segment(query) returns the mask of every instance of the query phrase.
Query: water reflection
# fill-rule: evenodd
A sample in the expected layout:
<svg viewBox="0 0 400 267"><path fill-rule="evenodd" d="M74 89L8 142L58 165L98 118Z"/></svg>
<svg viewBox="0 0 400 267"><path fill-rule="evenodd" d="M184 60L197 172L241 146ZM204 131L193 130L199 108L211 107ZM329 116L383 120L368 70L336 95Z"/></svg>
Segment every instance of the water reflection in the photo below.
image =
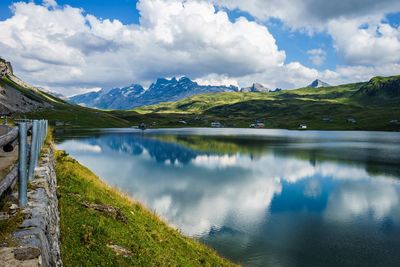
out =
<svg viewBox="0 0 400 267"><path fill-rule="evenodd" d="M258 131L257 135L234 131L226 132L216 129L205 133L200 130L162 131L153 131L143 134L132 132L115 132L75 136L59 135L60 147L101 176L110 184L116 186L144 203L188 235L195 236L214 247L222 254L240 263L253 266L313 266L361 265L366 266L375 264L388 266L400 264L398 252L400 248L400 187L399 183L400 135L387 133L351 133L313 132L308 136L301 133L269 131Z"/></svg>

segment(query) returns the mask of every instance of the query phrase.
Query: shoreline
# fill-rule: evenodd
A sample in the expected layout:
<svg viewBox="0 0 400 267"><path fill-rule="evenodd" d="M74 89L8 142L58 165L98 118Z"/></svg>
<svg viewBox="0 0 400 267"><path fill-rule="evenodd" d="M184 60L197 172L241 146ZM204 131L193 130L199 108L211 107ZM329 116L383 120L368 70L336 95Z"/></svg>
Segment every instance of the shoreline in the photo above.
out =
<svg viewBox="0 0 400 267"><path fill-rule="evenodd" d="M400 130L379 130L357 129L299 129L295 128L291 129L287 128L256 128L234 127L205 127L201 126L185 127L170 127L146 128L145 130L141 130L136 128L132 126L133 127L78 127L74 128L70 127L66 128L67 127L55 127L55 131L73 131L86 130L90 131L103 130L111 130L109 131L118 130L128 130L132 132L143 132L145 133L152 130L177 130L182 129L186 130L188 129L192 130L197 129L220 130L238 130L261 131L284 131L303 132L307 133L308 132L366 132L389 133L400 133Z"/></svg>
<svg viewBox="0 0 400 267"><path fill-rule="evenodd" d="M220 256L217 252L200 241L182 234L180 230L172 227L168 223L135 199L112 187L64 151L57 150L50 133L42 151L39 167L35 170L35 178L29 183L28 190L29 201L26 208L21 209L15 204L16 192L12 194L11 198L3 208L8 216L1 224L0 240L4 243L0 250L0 260L8 266L18 266L31 263L46 266L166 266L237 266L236 264ZM19 254L26 255L21 258Z"/></svg>
<svg viewBox="0 0 400 267"><path fill-rule="evenodd" d="M127 196L119 190L110 186L86 167L63 151L57 150L55 152L60 214L61 220L61 253L63 261L66 266L75 266L84 262L90 266L97 262L115 264L122 266L131 265L157 265L208 266L236 266L235 264L219 256L215 251L199 241L184 235L178 230L170 226L162 219L139 202ZM144 252L144 257L137 257Z"/></svg>

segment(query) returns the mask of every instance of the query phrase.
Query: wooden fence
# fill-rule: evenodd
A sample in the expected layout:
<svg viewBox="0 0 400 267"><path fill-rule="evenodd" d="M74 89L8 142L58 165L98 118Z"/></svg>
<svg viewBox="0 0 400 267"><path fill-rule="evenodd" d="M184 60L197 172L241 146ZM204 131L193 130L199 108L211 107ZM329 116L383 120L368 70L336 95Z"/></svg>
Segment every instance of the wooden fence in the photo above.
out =
<svg viewBox="0 0 400 267"><path fill-rule="evenodd" d="M47 134L48 128L48 120L35 120L31 121L25 120L15 122L18 126L10 130L0 137L0 148L5 152L12 152L18 145L18 162L4 178L0 182L0 199L2 198L4 193L8 191L15 185L18 179L18 189L19 205L22 207L27 205L27 185L29 180L33 179L35 167L37 167L39 155Z"/></svg>

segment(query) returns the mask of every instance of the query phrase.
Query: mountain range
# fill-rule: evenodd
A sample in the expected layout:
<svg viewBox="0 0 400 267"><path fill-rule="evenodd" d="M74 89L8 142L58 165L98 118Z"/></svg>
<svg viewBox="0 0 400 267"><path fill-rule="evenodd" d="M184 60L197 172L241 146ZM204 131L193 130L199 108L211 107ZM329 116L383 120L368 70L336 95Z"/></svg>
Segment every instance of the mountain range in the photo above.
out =
<svg viewBox="0 0 400 267"><path fill-rule="evenodd" d="M237 86L224 86L200 85L185 76L179 79L174 78L170 79L160 78L146 90L140 84L133 84L129 86L120 88L114 88L110 90L106 90L102 89L96 92L90 92L70 97L69 102L83 106L101 109L126 110L132 109L138 107L157 104L165 102L171 102L180 100L194 95L210 93L233 92L257 92L264 93L281 91L279 89L275 90L271 90L259 83L254 83L250 86L239 89ZM316 80L310 86L317 88L330 85L319 80Z"/></svg>
<svg viewBox="0 0 400 267"><path fill-rule="evenodd" d="M71 97L68 99L72 102L79 105L101 109L130 109L135 106L134 103L136 103L138 98L145 92L144 88L140 85L136 84L129 85L131 86L120 88L114 88L108 91L102 89L102 90L95 92L91 92Z"/></svg>
<svg viewBox="0 0 400 267"><path fill-rule="evenodd" d="M120 88L114 88L110 90L101 89L100 91L86 93L70 97L69 100L70 102L78 105L100 109L117 110L129 110L138 107L157 104L165 102L174 102L194 95L210 93L233 92L240 92L249 93L257 92L261 93L278 92L282 89L271 90L259 83L254 83L250 86L239 89L237 86L224 86L200 85L185 76L179 79L174 78L170 79L160 78L146 90L140 84L133 84L129 86ZM318 79L307 86L314 88L329 87L329 84Z"/></svg>
<svg viewBox="0 0 400 267"><path fill-rule="evenodd" d="M146 90L140 84L133 84L127 87L120 88L116 88L109 90L102 90L95 92L91 92L71 97L68 99L73 103L84 106L102 109L109 109L128 110L136 107L180 100L193 95L208 93L235 92L239 91L238 87L232 86L222 86L200 85L185 76L179 79L174 78L170 79L160 78Z"/></svg>
<svg viewBox="0 0 400 267"><path fill-rule="evenodd" d="M85 100L82 95L80 100L90 103L90 99L95 99L104 94L108 96L108 104L105 97L103 103L117 106L122 103L115 102L118 96L131 97L132 101L139 99L143 103L161 99L174 99L192 94L191 96L172 102L166 102L155 105L139 107L129 111L118 110L108 111L83 107L69 102L26 83L14 75L10 63L0 59L0 114L10 114L15 118L46 118L54 125L63 125L67 127L92 127L96 128L109 127L129 127L143 122L154 127L209 127L211 122L217 121L228 127L247 127L256 121L263 121L267 128L296 129L300 123L306 123L309 129L370 130L400 131L400 76L382 77L374 77L370 81L319 88L307 87L290 90L276 90L272 93L250 93L261 89L256 83L247 90L240 90L232 86L202 86L185 77L180 79L159 79L146 90L138 85L87 94ZM229 93L217 93L221 91Z"/></svg>

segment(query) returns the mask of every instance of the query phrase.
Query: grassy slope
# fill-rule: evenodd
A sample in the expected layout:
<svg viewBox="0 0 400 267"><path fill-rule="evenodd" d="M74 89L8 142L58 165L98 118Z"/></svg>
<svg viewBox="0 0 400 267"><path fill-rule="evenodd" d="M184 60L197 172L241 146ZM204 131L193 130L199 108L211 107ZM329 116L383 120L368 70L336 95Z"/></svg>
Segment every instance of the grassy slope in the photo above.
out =
<svg viewBox="0 0 400 267"><path fill-rule="evenodd" d="M358 83L324 88L302 88L294 90L287 90L276 93L228 93L197 95L180 101L138 108L133 111L143 114L143 120L147 122L154 121L158 123L166 123L170 126L179 126L178 119L185 119L189 126L209 126L211 120L219 120L227 126L238 127L247 127L256 120L264 121L267 128L282 128L295 129L301 123L306 123L310 129L327 129L332 130L336 129L353 130L400 130L400 126L388 124L391 119L400 119L400 97L386 99L380 98L378 102L375 97L369 97L355 94L364 83ZM346 118L356 118L357 124L347 123ZM125 119L134 121L137 117L126 115ZM330 117L332 121L327 123L323 121L323 117Z"/></svg>
<svg viewBox="0 0 400 267"><path fill-rule="evenodd" d="M133 109L139 113L143 114L155 112L160 113L171 113L175 112L180 113L201 113L213 108L254 101L284 101L293 99L307 101L324 101L332 103L346 103L349 99L358 89L361 84L351 84L339 86L320 88L302 88L294 90L286 90L274 93L248 93L234 92L210 94L197 95L175 102L162 103L157 105L141 107Z"/></svg>
<svg viewBox="0 0 400 267"><path fill-rule="evenodd" d="M33 99L48 102L55 108L21 116L31 118L46 118L52 121L58 120L66 122L71 126L84 127L126 127L144 122L155 127L188 127L209 126L211 121L219 121L228 127L246 127L257 120L265 122L267 128L277 128L296 129L300 123L306 123L309 129L342 130L400 130L400 125L389 124L389 120L400 119L400 97L398 96L400 80L400 76L391 77L376 77L367 83L359 83L321 88L302 88L294 90L287 90L275 93L223 93L196 95L176 102L163 103L156 105L137 108L132 111L105 111L86 108L71 104L43 92L22 87L7 78L3 80ZM347 123L346 118L356 118L357 123ZM330 117L332 122L324 122L322 117ZM389 89L389 94L382 93L382 89ZM179 120L185 120L189 124L180 124ZM369 94L360 91L364 87Z"/></svg>
<svg viewBox="0 0 400 267"><path fill-rule="evenodd" d="M56 156L57 161L56 169L60 196L59 201L61 216L62 245L61 249L62 257L65 266L233 266L233 264L218 256L210 249L194 240L183 236L177 231L169 227L156 216L148 211L139 204L123 196L118 192L105 184L89 170L61 151L57 151ZM87 208L81 204L84 202L110 205L120 210L128 218L126 223L117 220L112 217ZM119 256L107 246L111 244L118 245L130 251L132 255L128 257Z"/></svg>
<svg viewBox="0 0 400 267"><path fill-rule="evenodd" d="M63 100L41 91L24 87L5 77L0 80L0 81L9 85L31 99L40 103L47 103L52 104L53 108L27 114L16 114L16 117L25 118L40 119L44 118L53 122L57 120L71 124L67 127L75 126L80 127L126 127L130 125L126 120L116 117L109 112L87 108L70 104Z"/></svg>

